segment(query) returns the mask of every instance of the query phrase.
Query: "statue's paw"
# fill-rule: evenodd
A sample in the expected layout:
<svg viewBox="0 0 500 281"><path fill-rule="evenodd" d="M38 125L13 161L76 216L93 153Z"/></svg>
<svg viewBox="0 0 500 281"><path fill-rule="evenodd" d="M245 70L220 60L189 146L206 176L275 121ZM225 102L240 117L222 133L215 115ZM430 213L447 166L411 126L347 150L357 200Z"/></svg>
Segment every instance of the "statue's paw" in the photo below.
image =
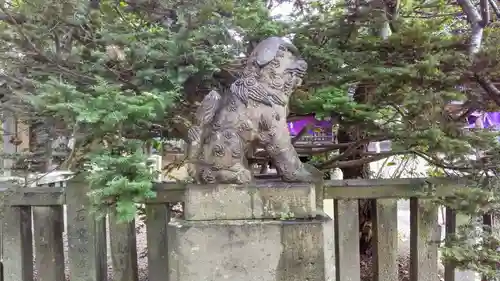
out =
<svg viewBox="0 0 500 281"><path fill-rule="evenodd" d="M187 172L188 176L193 177L191 178L196 178L197 176L197 171L195 166L191 164L190 164L188 165L187 166Z"/></svg>
<svg viewBox="0 0 500 281"><path fill-rule="evenodd" d="M237 176L236 176L238 184L242 184L249 183L252 181L252 174L250 170L246 169L242 169L242 170L238 172Z"/></svg>
<svg viewBox="0 0 500 281"><path fill-rule="evenodd" d="M250 183L252 180L252 175L251 171L243 167L237 167L233 166L230 170L221 170L219 173L219 177L217 181L221 183L239 184L243 184Z"/></svg>
<svg viewBox="0 0 500 281"><path fill-rule="evenodd" d="M308 182L313 183L322 182L323 180L323 173L317 169L313 166L309 164L304 163L300 168L293 172L289 174L285 174L281 177L284 181L293 182Z"/></svg>
<svg viewBox="0 0 500 281"><path fill-rule="evenodd" d="M297 170L292 173L283 175L282 178L283 181L292 182L313 182L313 175L305 169L304 168L300 168L302 169Z"/></svg>

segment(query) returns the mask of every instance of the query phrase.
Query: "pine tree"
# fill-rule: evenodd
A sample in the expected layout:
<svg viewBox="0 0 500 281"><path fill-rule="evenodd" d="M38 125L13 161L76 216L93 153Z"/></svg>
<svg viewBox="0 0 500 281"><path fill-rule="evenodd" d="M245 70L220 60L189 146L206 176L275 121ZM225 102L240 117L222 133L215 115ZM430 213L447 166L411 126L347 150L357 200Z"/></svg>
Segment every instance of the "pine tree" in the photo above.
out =
<svg viewBox="0 0 500 281"><path fill-rule="evenodd" d="M481 1L482 15L466 0L453 4L437 1L361 1L332 4L321 1L294 1L295 11L286 19L272 18L269 7L285 1L268 3L258 0L230 1L223 0L191 1L34 0L5 2L0 15L0 54L3 110L10 110L30 124L54 128L49 134L76 138L74 148L61 159L61 167L84 172L93 188L91 197L98 210L114 209L123 220L134 218L135 203L153 195L151 182L155 175L145 165L148 156L143 149L155 137L184 139L196 105L210 89L227 87L235 78L241 65L240 53L247 54L260 39L272 35L289 35L309 64L309 72L302 87L295 93L291 112L296 113L314 113L319 117L331 117L339 122L338 143L328 147L337 153L314 164L326 171L339 167L347 178L369 177L366 166L370 162L393 157L408 159L423 158L433 167L432 175L466 175L474 178L478 188L457 197L462 201L442 202L470 213L487 213L495 208L498 197L495 186L487 185L482 179L496 176L500 152L498 133L482 129L465 131L463 127L470 112L497 111L500 100L497 77L500 72L500 34L497 27L500 14L495 1ZM393 150L374 154L365 150L369 142L391 140ZM370 222L369 202L361 202L361 223ZM449 105L457 100L463 103L459 110L451 112ZM461 253L460 257L475 256ZM464 264L471 261L461 258Z"/></svg>

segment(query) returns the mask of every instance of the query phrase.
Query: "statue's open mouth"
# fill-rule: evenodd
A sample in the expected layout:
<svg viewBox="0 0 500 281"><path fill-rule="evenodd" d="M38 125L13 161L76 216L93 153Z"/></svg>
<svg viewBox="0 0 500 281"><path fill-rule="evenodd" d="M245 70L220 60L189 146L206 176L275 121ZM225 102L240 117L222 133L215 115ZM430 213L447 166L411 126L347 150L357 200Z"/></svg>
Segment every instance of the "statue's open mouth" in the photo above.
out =
<svg viewBox="0 0 500 281"><path fill-rule="evenodd" d="M295 68L291 69L288 69L288 72L292 74L293 76L298 77L302 77L306 74L306 70L299 68Z"/></svg>
<svg viewBox="0 0 500 281"><path fill-rule="evenodd" d="M293 74L293 75L299 77L303 77L306 73L307 69L307 65L308 66L306 62L300 59L298 59L288 71Z"/></svg>
<svg viewBox="0 0 500 281"><path fill-rule="evenodd" d="M303 77L306 73L306 71L304 70L299 69L295 69L294 72L295 75L299 77Z"/></svg>

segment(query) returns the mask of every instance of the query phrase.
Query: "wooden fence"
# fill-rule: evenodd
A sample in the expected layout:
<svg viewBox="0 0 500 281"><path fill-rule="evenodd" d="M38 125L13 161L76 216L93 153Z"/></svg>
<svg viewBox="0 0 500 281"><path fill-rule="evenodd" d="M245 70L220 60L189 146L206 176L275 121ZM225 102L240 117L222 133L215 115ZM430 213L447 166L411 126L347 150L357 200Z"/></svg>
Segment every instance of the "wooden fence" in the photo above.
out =
<svg viewBox="0 0 500 281"><path fill-rule="evenodd" d="M105 220L97 221L88 211L87 186L77 182L71 182L65 187L20 188L11 192L6 183L0 190L4 196L4 202L9 202L2 214L2 251L3 281L32 281L35 267L38 281L63 281L68 274L71 281L107 281L107 255L111 255L114 281L137 281L137 256L134 223L118 224L111 218L108 225L111 248L111 253L107 253ZM397 222L397 198L410 198L411 226L410 281L437 281L438 249L439 232L437 206L422 208L427 200L423 196L429 181L422 179L402 179L398 180L360 180L326 181L323 194L325 199L334 199L334 237L325 237L325 239L335 239L336 281L360 281L359 232L357 199L373 199L376 206L374 237L375 244L373 269L375 281L398 281L397 247L398 243ZM146 224L147 232L149 281L168 281L168 256L166 228L170 218L170 209L167 202L183 202L183 188L173 184L156 184L157 197L146 203L147 217ZM463 186L461 180L432 179L435 194L446 197L452 195L454 190ZM446 232L454 232L455 218L452 211L448 211ZM454 281L453 265L446 265L445 281ZM64 254L63 231L67 234L68 254ZM64 270L65 258L69 264L69 273ZM65 209L67 219L66 230L64 225L63 214Z"/></svg>

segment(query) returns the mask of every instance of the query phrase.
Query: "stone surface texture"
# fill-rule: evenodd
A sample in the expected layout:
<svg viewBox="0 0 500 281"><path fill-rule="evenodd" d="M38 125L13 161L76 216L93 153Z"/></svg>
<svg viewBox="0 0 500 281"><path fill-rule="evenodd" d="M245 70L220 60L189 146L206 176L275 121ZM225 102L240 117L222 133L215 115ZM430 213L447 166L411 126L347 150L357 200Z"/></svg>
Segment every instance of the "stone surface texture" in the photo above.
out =
<svg viewBox="0 0 500 281"><path fill-rule="evenodd" d="M301 219L314 217L316 213L316 194L314 184L302 183L289 184L288 183L272 183L239 185L231 184L193 185L187 185L185 193L185 199L184 214L186 220L229 220L252 219Z"/></svg>
<svg viewBox="0 0 500 281"><path fill-rule="evenodd" d="M218 281L227 280L250 281L319 281L332 280L325 276L325 264L334 265L334 260L325 260L325 256L332 256L331 252L325 255L325 251L323 239L324 225L322 221L239 221L235 220L227 221L195 221L177 220L170 223L167 231L170 253L169 259L170 281Z"/></svg>
<svg viewBox="0 0 500 281"><path fill-rule="evenodd" d="M328 216L316 218L316 189L314 184L306 183L288 183L270 180L240 185L231 184L187 185L185 197L184 218L171 221L167 229L170 281L216 281L227 280L250 281L332 281L335 273L334 267L333 222Z"/></svg>

